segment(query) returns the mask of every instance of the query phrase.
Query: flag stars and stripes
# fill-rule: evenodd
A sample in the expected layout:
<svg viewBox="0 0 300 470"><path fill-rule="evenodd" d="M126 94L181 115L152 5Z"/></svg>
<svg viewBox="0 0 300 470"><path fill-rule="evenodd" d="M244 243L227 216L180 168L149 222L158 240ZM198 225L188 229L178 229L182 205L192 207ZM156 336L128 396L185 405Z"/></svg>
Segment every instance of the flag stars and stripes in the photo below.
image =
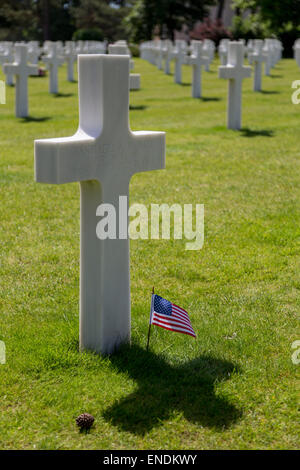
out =
<svg viewBox="0 0 300 470"><path fill-rule="evenodd" d="M196 336L191 324L188 313L182 308L155 294L152 297L151 311L150 324L153 324L159 326L168 330L182 333L190 335L196 338Z"/></svg>

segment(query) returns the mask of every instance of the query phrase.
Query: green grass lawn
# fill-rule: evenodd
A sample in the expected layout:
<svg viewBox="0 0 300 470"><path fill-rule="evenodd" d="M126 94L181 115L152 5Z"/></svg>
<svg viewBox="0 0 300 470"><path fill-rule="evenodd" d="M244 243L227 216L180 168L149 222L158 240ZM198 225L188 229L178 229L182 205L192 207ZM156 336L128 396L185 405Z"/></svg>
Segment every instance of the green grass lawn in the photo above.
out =
<svg viewBox="0 0 300 470"><path fill-rule="evenodd" d="M1 270L0 337L6 344L7 363L0 366L0 449L294 449L298 447L298 392L296 382L299 367L291 362L291 343L299 338L300 198L300 107L291 103L291 82L300 78L300 72L294 60L282 60L268 77L263 77L263 93L253 93L251 79L245 79L243 87L243 130L231 131L226 129L227 82L217 78L217 61L203 77L203 99L191 99L191 68L184 67L184 84L175 85L173 79L146 62L135 59L135 71L142 73L142 90L130 94L130 118L132 130L166 130L167 150L166 170L135 175L130 186L130 203L197 203L205 205L205 241L201 251L185 251L185 240L131 240L132 344L110 358L78 352L79 246L79 184L55 186L34 183L33 170L33 139L68 136L76 131L78 119L77 83L67 83L65 67L60 70L60 95L48 95L48 77L29 79L29 120L14 117L14 89L7 87L7 104L0 107L0 266ZM157 293L188 310L197 339L153 327L149 353L146 348L151 289L154 284ZM89 433L80 433L75 424L75 417L84 411L95 415L95 424Z"/></svg>

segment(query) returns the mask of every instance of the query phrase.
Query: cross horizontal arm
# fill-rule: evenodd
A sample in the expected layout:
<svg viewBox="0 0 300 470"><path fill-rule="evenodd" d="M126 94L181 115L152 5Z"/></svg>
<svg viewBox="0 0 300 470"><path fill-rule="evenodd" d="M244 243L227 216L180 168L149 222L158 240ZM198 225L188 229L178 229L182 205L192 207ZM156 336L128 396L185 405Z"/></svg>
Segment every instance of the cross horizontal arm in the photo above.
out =
<svg viewBox="0 0 300 470"><path fill-rule="evenodd" d="M71 182L76 182L94 179L95 176L93 171L95 159L95 139L87 135L80 130L73 136L64 138L44 139L35 141L35 178L37 182L56 184L61 184Z"/></svg>
<svg viewBox="0 0 300 470"><path fill-rule="evenodd" d="M27 65L27 73L30 75L38 75L38 67L37 65L29 64L31 65Z"/></svg>
<svg viewBox="0 0 300 470"><path fill-rule="evenodd" d="M206 65L210 63L210 60L208 56L202 56L199 58L198 56L192 55L191 56L187 56L187 65L202 65L200 66Z"/></svg>
<svg viewBox="0 0 300 470"><path fill-rule="evenodd" d="M61 56L55 56L49 55L51 56L42 56L42 59L40 60L46 64L51 64L49 65L55 64L59 66L60 65L64 64L65 60L65 58Z"/></svg>
<svg viewBox="0 0 300 470"><path fill-rule="evenodd" d="M265 62L267 60L267 56L263 54L254 53L250 53L248 56L249 59L253 62Z"/></svg>
<svg viewBox="0 0 300 470"><path fill-rule="evenodd" d="M14 75L18 73L18 70L19 66L20 65L11 63L12 64L7 63L3 65L3 72L6 74L10 74Z"/></svg>
<svg viewBox="0 0 300 470"><path fill-rule="evenodd" d="M237 78L238 74L240 75L240 78L247 78L251 76L251 71L252 71L251 67L245 66L243 66L237 73L237 69L235 66L227 65L225 66L219 66L219 78L228 79L233 79Z"/></svg>
<svg viewBox="0 0 300 470"><path fill-rule="evenodd" d="M10 64L4 64L3 66L3 70L5 74L20 75L18 74L37 75L38 73L38 67L35 65L27 65L22 69L20 64L16 63L12 63Z"/></svg>
<svg viewBox="0 0 300 470"><path fill-rule="evenodd" d="M133 145L132 149L131 166L132 170L131 174L135 174L135 173L160 169L165 168L165 132L134 131L136 132L131 132L130 139Z"/></svg>

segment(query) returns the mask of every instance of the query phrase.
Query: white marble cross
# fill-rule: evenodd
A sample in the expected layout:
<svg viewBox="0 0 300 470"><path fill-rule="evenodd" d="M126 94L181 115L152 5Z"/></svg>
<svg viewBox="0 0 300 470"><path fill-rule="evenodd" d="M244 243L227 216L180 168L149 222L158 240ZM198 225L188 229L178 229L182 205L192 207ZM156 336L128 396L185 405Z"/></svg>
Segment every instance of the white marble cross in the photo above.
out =
<svg viewBox="0 0 300 470"><path fill-rule="evenodd" d="M80 181L81 195L81 243L80 266L80 348L110 354L122 343L130 340L130 283L128 225L128 198L123 207L124 212L119 211L119 196L129 196L129 182L134 173L165 168L165 132L131 131L129 125L129 57L108 55L80 55L78 60L79 70L79 129L72 137L39 140L35 141L35 176L37 182L59 184ZM98 206L104 203L115 206L119 238L100 240L96 235L96 228L99 218L96 213Z"/></svg>
<svg viewBox="0 0 300 470"><path fill-rule="evenodd" d="M164 42L161 40L157 40L154 47L155 51L156 59L156 65L158 69L158 70L162 70L163 66L163 61L162 63L163 55L163 50Z"/></svg>
<svg viewBox="0 0 300 470"><path fill-rule="evenodd" d="M5 46L5 51L0 56L0 63L3 64L13 63L14 61L13 43L7 43ZM12 86L13 84L13 74L9 73L6 73L6 85Z"/></svg>
<svg viewBox="0 0 300 470"><path fill-rule="evenodd" d="M210 60L209 56L204 56L203 51L203 41L193 41L193 48L192 55L188 59L188 64L191 64L193 68L192 89L192 97L197 98L201 97L202 93L201 86L201 69L203 65L205 66Z"/></svg>
<svg viewBox="0 0 300 470"><path fill-rule="evenodd" d="M58 93L58 67L62 65L65 60L63 56L59 55L59 45L54 42L48 46L48 55L42 57L42 61L46 64L49 71L49 93L55 94Z"/></svg>
<svg viewBox="0 0 300 470"><path fill-rule="evenodd" d="M164 73L166 74L170 74L170 63L172 59L172 54L173 46L172 41L168 40L166 40L163 46L162 53L162 55L165 61L164 69Z"/></svg>
<svg viewBox="0 0 300 470"><path fill-rule="evenodd" d="M111 44L109 44L108 48L108 52L109 54L118 55L128 55L131 57L130 49L128 47L126 43L124 45L122 41L121 43ZM134 62L131 58L130 60L130 69L132 70L134 67Z"/></svg>
<svg viewBox="0 0 300 470"><path fill-rule="evenodd" d="M112 55L126 55L130 57L130 51L127 45L126 44L124 45L122 40L122 43L114 44L110 44L108 47L108 53ZM134 73L135 74L130 73L129 85L129 89L132 90L139 90L141 86L141 78L140 74ZM134 66L133 60L130 59L130 68L131 70Z"/></svg>
<svg viewBox="0 0 300 470"><path fill-rule="evenodd" d="M172 54L172 57L175 61L174 82L178 84L181 84L182 80L182 65L186 63L186 45L185 41L181 40L175 40L175 47Z"/></svg>
<svg viewBox="0 0 300 470"><path fill-rule="evenodd" d="M27 46L28 46L28 57L30 62L35 65L38 65L38 63L40 52L39 42L37 41L30 41Z"/></svg>
<svg viewBox="0 0 300 470"><path fill-rule="evenodd" d="M254 65L254 73L253 90L256 91L261 91L262 71L262 63L266 61L267 59L266 53L264 53L263 48L263 40L254 40L253 51L248 54L249 59L250 63Z"/></svg>
<svg viewBox="0 0 300 470"><path fill-rule="evenodd" d="M4 73L12 74L16 76L15 95L15 113L17 117L28 117L28 75L38 75L38 65L29 65L27 59L27 45L15 45L15 61L10 64L4 64L3 67Z"/></svg>
<svg viewBox="0 0 300 470"><path fill-rule="evenodd" d="M85 52L85 48L84 41L80 40L78 42L77 40L76 46L76 50L77 54L84 54Z"/></svg>
<svg viewBox="0 0 300 470"><path fill-rule="evenodd" d="M266 57L265 66L265 75L268 76L270 75L271 67L272 69L272 64L273 48L272 39L270 39L266 38L264 42L263 50Z"/></svg>
<svg viewBox="0 0 300 470"><path fill-rule="evenodd" d="M227 122L227 127L230 129L241 129L241 109L242 87L242 82L244 78L251 76L251 67L243 65L244 59L244 45L240 42L233 41L229 43L228 52L228 61L226 66L219 66L219 78L228 79L229 83L228 88Z"/></svg>
<svg viewBox="0 0 300 470"><path fill-rule="evenodd" d="M214 59L215 49L215 42L209 39L205 39L203 45L203 51L206 56L208 56L210 60L205 65L205 71L209 72L210 68L210 63L212 63Z"/></svg>
<svg viewBox="0 0 300 470"><path fill-rule="evenodd" d="M218 52L221 63L221 65L225 65L227 64L227 60L228 50L229 39L225 38L220 41L218 49Z"/></svg>
<svg viewBox="0 0 300 470"><path fill-rule="evenodd" d="M75 43L72 41L67 41L66 43L64 55L67 63L67 79L70 83L74 81L74 62L76 62L77 58L77 53L75 47Z"/></svg>

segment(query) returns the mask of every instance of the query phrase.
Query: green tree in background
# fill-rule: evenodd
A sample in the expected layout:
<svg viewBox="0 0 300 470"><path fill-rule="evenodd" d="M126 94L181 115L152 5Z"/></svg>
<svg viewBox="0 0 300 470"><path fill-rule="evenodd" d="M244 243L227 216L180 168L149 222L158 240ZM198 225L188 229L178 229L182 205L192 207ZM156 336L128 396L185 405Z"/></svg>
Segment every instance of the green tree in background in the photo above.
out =
<svg viewBox="0 0 300 470"><path fill-rule="evenodd" d="M125 20L126 27L131 39L136 42L143 40L148 40L152 39L155 29L159 36L173 39L175 30L180 30L184 24L191 29L196 22L203 19L207 14L207 6L215 4L215 0L163 0L159 1L153 0L137 0L131 9Z"/></svg>
<svg viewBox="0 0 300 470"><path fill-rule="evenodd" d="M108 39L110 42L121 38L126 39L126 33L125 28L123 25L124 16L129 12L128 2L122 1L117 1L113 3L107 0L80 0L77 5L71 7L71 13L74 18L77 29L88 34L92 34L93 30L97 34L101 34L104 39Z"/></svg>
<svg viewBox="0 0 300 470"><path fill-rule="evenodd" d="M36 37L36 32L38 28L37 7L37 3L32 0L1 0L0 5L0 40L12 40L14 41L22 39L32 39L31 36Z"/></svg>
<svg viewBox="0 0 300 470"><path fill-rule="evenodd" d="M249 38L275 36L282 40L285 50L285 55L292 55L292 46L294 42L300 35L300 0L233 0L233 5L235 9L236 13L233 24L233 32L235 37L242 37ZM243 18L243 14L247 11L247 16Z"/></svg>
<svg viewBox="0 0 300 470"><path fill-rule="evenodd" d="M137 42L152 39L154 34L167 38L173 39L175 30L181 30L184 24L191 30L196 22L205 18L211 5L217 5L216 17L221 19L224 8L224 0L71 0L0 0L0 40L10 40L14 41L35 39L42 40L65 40L75 38L98 39L102 38L111 41L122 38ZM300 36L300 0L232 0L236 15L234 19L233 34L234 38L262 38L274 35L283 41L286 51L290 55L292 46L296 38Z"/></svg>
<svg viewBox="0 0 300 470"><path fill-rule="evenodd" d="M248 9L253 14L258 12L264 21L268 21L272 30L276 31L280 29L285 25L289 23L294 29L300 26L300 0L233 0L233 5L238 12L242 12Z"/></svg>
<svg viewBox="0 0 300 470"><path fill-rule="evenodd" d="M70 38L75 28L74 22L70 14L70 6L75 2L64 0L1 0L0 5L0 40L4 39L13 41L38 39L41 40L51 39L56 40L60 39L65 40Z"/></svg>
<svg viewBox="0 0 300 470"><path fill-rule="evenodd" d="M85 36L94 39L106 38L111 41L127 35L123 23L123 18L128 13L130 4L124 0L117 0L113 3L108 0L0 0L0 40L10 40L14 41L35 39L44 40L66 40L71 39L77 29L81 30L78 35Z"/></svg>

